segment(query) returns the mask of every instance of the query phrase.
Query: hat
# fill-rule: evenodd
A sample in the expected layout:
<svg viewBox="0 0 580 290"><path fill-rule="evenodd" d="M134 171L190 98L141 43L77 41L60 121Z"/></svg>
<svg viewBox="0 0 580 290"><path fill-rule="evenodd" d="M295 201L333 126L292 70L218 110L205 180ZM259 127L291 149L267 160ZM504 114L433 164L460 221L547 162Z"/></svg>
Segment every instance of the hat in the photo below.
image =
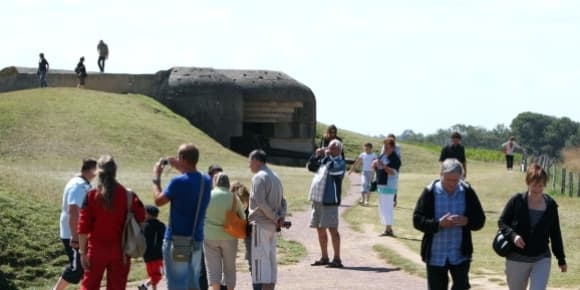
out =
<svg viewBox="0 0 580 290"><path fill-rule="evenodd" d="M145 207L147 214L152 215L150 216L156 217L158 216L159 210L156 206L150 205L146 205Z"/></svg>
<svg viewBox="0 0 580 290"><path fill-rule="evenodd" d="M213 164L209 166L208 170L208 174L211 175L215 174L217 172L223 172L223 171L222 167L216 164Z"/></svg>

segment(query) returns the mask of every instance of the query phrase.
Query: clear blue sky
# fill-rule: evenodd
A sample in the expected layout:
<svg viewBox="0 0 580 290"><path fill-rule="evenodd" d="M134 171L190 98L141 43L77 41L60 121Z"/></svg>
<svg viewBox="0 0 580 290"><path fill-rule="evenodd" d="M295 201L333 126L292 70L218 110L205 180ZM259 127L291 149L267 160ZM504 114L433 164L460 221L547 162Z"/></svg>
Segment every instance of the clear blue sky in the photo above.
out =
<svg viewBox="0 0 580 290"><path fill-rule="evenodd" d="M580 121L579 100L580 84L580 1L535 0L459 1L205 1L162 1L2 0L0 23L3 31L0 66L36 66L38 52L44 52L52 68L73 69L80 55L86 56L88 70L96 71L96 45L101 38L110 45L110 58L106 66L109 72L151 73L174 66L198 66L220 68L281 70L310 87L317 97L317 113L319 121L336 124L340 128L374 135L392 133L399 134L406 129L428 133L460 123L491 129L498 124L508 125L519 112L530 111Z"/></svg>

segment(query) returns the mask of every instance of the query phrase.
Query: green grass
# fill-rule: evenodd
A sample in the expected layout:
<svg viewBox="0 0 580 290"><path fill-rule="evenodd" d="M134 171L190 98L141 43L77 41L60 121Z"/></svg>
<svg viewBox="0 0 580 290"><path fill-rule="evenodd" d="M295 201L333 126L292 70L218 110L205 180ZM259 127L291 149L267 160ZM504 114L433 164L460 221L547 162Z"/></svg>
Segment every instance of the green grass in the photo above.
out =
<svg viewBox="0 0 580 290"><path fill-rule="evenodd" d="M396 252L389 248L382 245L373 245L373 250L377 252L382 259L393 265L396 265L406 272L423 277L426 277L425 269L422 265L418 265L415 263L403 257Z"/></svg>
<svg viewBox="0 0 580 290"><path fill-rule="evenodd" d="M98 157L104 153L114 155L119 167L118 179L122 184L135 190L145 204L153 202L150 181L154 163L162 156L174 156L180 143L195 143L200 149L199 169L205 171L210 164L217 163L222 165L232 180L239 180L248 186L252 175L248 167L247 157L232 152L210 138L203 132L191 126L189 122L152 99L141 95L124 95L69 88L50 88L46 89L26 90L0 94L0 180L0 200L8 202L3 204L0 213L4 227L0 234L0 277L5 277L22 289L46 289L52 287L64 265L65 259L58 235L58 222L62 191L65 184L80 168L80 160L87 157ZM311 176L304 168L270 166L281 176L290 212L304 207ZM130 275L130 281L146 277L143 264L136 259ZM42 251L13 237L28 236L27 241L41 241ZM164 184L177 173L173 170L161 176ZM160 219L166 222L169 207L161 207ZM4 225L5 219L18 222L8 227ZM0 289L12 289L8 286L0 285ZM18 256L14 251L5 249L19 249Z"/></svg>
<svg viewBox="0 0 580 290"><path fill-rule="evenodd" d="M498 277L504 277L503 273L505 260L496 255L491 248L491 242L497 229L497 221L505 204L512 194L526 190L524 179L524 174L516 171L509 173L505 170L504 162L487 162L468 159L469 169L468 180L477 192L485 211L487 220L485 226L481 231L473 232L474 251L472 270L474 277L486 277L490 280L496 281ZM419 253L422 233L414 229L412 222L412 212L418 197L423 187L433 179L438 177L438 153L419 147L408 150L404 143L403 148L404 152L420 154L424 157L431 156L420 163L412 163L408 165L405 161L413 156L403 154L403 165L399 185L398 204L395 210L395 218L394 229L399 239L412 250ZM580 226L577 222L580 218L580 199L558 195L554 195L559 204L560 220L568 264L568 273L560 273L555 260L553 262L549 287L555 287L576 288L580 286L580 268L569 266L580 258ZM356 206L348 210L344 215L349 224L353 224L355 229L360 231L369 230L379 233L383 230L376 205L376 193L371 196L371 207L364 207ZM388 260L403 268L404 264L394 261Z"/></svg>

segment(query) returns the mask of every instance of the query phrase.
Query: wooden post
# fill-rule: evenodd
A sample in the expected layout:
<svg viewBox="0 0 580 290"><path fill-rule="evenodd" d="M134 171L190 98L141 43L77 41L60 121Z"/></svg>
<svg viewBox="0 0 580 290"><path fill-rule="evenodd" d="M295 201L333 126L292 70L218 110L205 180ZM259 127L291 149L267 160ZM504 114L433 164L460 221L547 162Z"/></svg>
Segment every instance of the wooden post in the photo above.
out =
<svg viewBox="0 0 580 290"><path fill-rule="evenodd" d="M580 197L580 173L578 176L577 194L577 197Z"/></svg>
<svg viewBox="0 0 580 290"><path fill-rule="evenodd" d="M552 178L552 191L556 191L557 175L557 167L555 164L554 167Z"/></svg>
<svg viewBox="0 0 580 290"><path fill-rule="evenodd" d="M572 197L573 195L573 186L574 176L572 171L570 171L569 174L569 197Z"/></svg>
<svg viewBox="0 0 580 290"><path fill-rule="evenodd" d="M565 193L566 177L567 177L566 173L566 169L564 168L562 168L561 173L562 171L561 178L561 194L563 194Z"/></svg>

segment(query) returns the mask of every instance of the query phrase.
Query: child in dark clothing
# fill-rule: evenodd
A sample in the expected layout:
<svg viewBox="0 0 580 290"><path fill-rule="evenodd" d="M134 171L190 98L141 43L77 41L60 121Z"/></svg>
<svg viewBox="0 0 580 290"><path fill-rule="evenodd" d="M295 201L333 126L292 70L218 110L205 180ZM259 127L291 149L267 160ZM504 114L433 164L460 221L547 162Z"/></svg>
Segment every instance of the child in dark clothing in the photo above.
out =
<svg viewBox="0 0 580 290"><path fill-rule="evenodd" d="M163 239L166 227L162 222L157 219L159 211L157 207L150 205L145 206L147 214L144 226L144 233L147 243L147 248L143 257L146 264L146 267L149 278L147 282L138 287L139 290L146 290L150 284L154 290L155 290L157 285L163 276L162 271L163 267L162 246Z"/></svg>

